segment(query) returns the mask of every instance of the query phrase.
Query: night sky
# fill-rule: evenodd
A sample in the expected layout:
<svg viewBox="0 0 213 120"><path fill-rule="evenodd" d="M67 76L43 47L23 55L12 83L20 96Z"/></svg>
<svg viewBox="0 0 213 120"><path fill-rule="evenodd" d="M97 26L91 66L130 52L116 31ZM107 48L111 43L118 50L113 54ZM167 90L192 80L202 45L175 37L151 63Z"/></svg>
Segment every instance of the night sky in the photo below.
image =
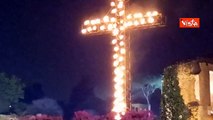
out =
<svg viewBox="0 0 213 120"><path fill-rule="evenodd" d="M0 72L5 72L9 74L13 74L23 79L26 84L40 83L42 86L46 95L52 98L69 102L70 95L73 91L73 88L84 80L92 80L94 84L94 94L98 97L104 99L111 96L112 92L112 48L110 35L87 36L81 35L80 31L81 25L85 19L101 16L109 10L110 0L0 0ZM147 76L153 76L162 74L163 68L176 62L191 59L200 58L213 57L213 17L212 12L213 1L209 0L134 0L130 0L130 9L156 10L163 13L167 18L166 27L143 30L135 30L131 32L132 62L132 72L133 80L140 82ZM197 29L180 29L178 23L180 17L199 17L201 20L201 28ZM77 104L79 102L72 100Z"/></svg>

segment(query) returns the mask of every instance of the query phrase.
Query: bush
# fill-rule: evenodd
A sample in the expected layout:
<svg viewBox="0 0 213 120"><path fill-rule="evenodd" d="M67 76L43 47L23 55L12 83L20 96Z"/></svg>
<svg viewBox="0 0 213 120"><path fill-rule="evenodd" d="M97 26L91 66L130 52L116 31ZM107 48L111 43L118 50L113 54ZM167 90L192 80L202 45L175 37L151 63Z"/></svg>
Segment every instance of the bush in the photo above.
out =
<svg viewBox="0 0 213 120"><path fill-rule="evenodd" d="M72 120L114 120L114 114L112 113L108 113L110 114L100 116L94 115L91 114L85 111L77 111L79 112L75 112L74 117ZM121 120L154 120L154 115L149 111L141 111L137 112L135 111L131 111L129 112L128 112L124 115L123 115Z"/></svg>

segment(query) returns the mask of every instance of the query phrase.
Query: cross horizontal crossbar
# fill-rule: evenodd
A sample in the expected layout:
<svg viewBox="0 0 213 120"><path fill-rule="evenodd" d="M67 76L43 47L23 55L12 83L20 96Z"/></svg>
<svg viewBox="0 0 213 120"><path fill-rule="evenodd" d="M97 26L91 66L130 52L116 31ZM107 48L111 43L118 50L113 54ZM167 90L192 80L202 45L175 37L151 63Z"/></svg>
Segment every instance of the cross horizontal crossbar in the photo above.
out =
<svg viewBox="0 0 213 120"><path fill-rule="evenodd" d="M160 27L165 25L165 17L161 16L163 15L155 11L151 12L147 12L144 16L142 13L129 14L125 17L127 18L123 20L124 24L124 28L120 28L120 29L124 29L127 31L134 29L146 29L151 28ZM104 34L111 33L113 29L117 27L117 23L116 25L117 19L114 17L105 16L101 19L97 18L97 19L88 20L84 21L84 23L82 26L82 31L81 29L82 34Z"/></svg>

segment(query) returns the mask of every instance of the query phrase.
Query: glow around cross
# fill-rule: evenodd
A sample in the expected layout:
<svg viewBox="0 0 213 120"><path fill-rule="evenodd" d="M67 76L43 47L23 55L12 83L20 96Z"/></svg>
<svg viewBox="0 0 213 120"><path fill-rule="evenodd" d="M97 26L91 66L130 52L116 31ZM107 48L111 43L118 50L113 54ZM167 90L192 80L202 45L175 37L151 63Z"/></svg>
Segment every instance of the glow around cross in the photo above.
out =
<svg viewBox="0 0 213 120"><path fill-rule="evenodd" d="M114 50L113 58L114 76L113 81L114 79L114 96L113 107L112 112L113 110L116 114L114 119L119 120L121 119L121 115L124 114L127 110L127 103L131 101L128 98L129 91L128 86L128 82L129 78L128 74L129 70L128 49L129 48L127 44L128 42L126 31L137 28L147 28L161 25L162 23L162 15L156 11L148 12L144 14L140 13L141 12L131 14L127 14L125 9L126 5L125 6L126 2L125 0L114 0L110 3L111 7L110 14L105 16L102 18L98 18L84 21L84 23L81 30L82 34L107 33L111 33L114 38L112 41L112 43L114 47L113 52Z"/></svg>

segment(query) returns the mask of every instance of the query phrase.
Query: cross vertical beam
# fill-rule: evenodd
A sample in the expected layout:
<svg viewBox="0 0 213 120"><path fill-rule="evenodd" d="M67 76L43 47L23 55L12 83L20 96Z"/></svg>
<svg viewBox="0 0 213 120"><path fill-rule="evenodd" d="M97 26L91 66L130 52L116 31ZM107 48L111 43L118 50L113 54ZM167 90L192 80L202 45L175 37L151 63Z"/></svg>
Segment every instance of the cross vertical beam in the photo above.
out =
<svg viewBox="0 0 213 120"><path fill-rule="evenodd" d="M111 7L110 14L103 17L85 21L82 27L82 34L97 34L110 33L113 37L112 41L113 47L113 64L114 72L113 70L114 78L113 77L114 85L114 98L112 111L116 113L115 118L116 120L120 120L121 119L121 115L124 114L127 110L131 109L131 82L130 59L130 38L129 31L133 29L137 29L140 28L144 29L156 27L164 26L164 20L162 14L158 13L157 11L149 12L145 14L140 13L140 12L132 14L127 12L126 9L126 5L127 7L128 0L112 0L110 4Z"/></svg>

